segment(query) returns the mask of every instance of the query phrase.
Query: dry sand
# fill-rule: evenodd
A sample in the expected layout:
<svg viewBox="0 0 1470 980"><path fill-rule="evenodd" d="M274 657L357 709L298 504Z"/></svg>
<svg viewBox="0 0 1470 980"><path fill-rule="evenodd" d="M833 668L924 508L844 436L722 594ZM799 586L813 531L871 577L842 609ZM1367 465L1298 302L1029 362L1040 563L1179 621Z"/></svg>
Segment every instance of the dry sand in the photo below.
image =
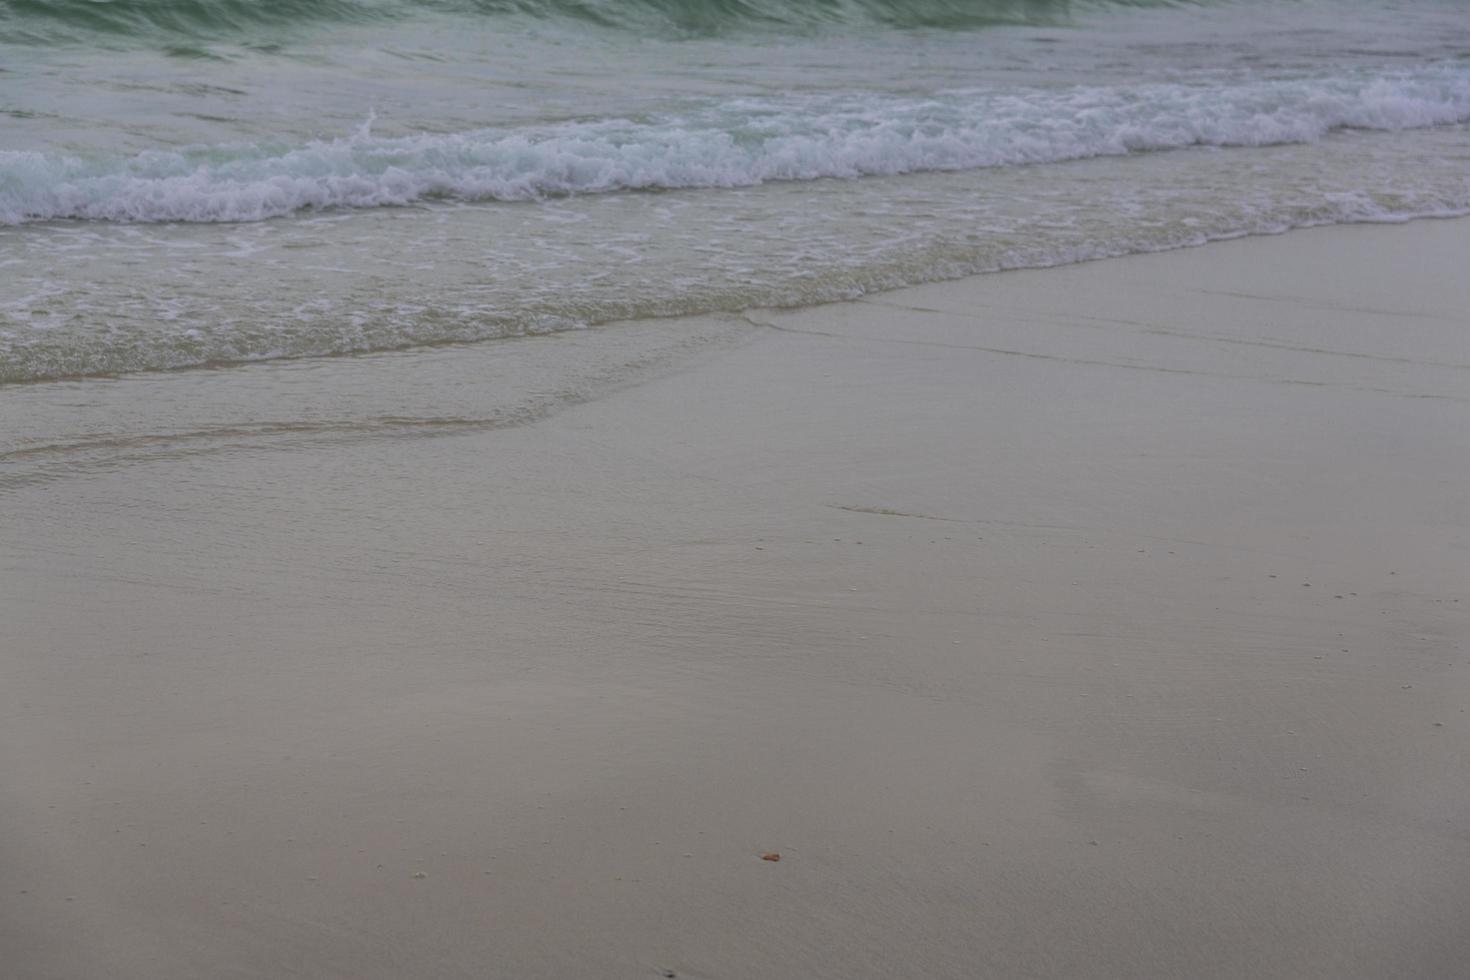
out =
<svg viewBox="0 0 1470 980"><path fill-rule="evenodd" d="M8 980L491 978L1463 977L1470 959L1470 598L1470 221L1327 229L1058 269L1001 274L717 326L738 339L525 426L127 458L0 486L0 972ZM3 394L15 412L40 399L111 397L127 380Z"/></svg>

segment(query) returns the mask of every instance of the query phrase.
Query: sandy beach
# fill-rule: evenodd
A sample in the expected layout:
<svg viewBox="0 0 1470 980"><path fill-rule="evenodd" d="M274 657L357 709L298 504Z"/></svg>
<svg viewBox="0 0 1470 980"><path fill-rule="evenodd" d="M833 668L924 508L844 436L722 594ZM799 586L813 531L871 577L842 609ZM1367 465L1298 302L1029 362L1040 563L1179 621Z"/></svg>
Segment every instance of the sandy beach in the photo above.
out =
<svg viewBox="0 0 1470 980"><path fill-rule="evenodd" d="M613 978L1455 978L1470 960L1470 499L1470 220L1334 228L924 286L828 306L632 324L457 348L0 388L0 411L13 437L0 465L0 968L6 980Z"/></svg>

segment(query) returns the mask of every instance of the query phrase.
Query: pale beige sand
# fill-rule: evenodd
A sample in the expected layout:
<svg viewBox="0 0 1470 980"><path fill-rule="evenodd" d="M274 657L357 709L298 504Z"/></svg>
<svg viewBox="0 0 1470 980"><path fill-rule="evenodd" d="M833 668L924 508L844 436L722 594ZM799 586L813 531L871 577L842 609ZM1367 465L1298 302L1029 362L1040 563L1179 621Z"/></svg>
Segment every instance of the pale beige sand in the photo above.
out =
<svg viewBox="0 0 1470 980"><path fill-rule="evenodd" d="M0 969L6 980L305 978L1461 977L1470 962L1470 598L1470 222L1322 230L1060 269L989 276L807 311L754 313L745 341L526 426L446 435L167 455L6 485L0 500Z"/></svg>

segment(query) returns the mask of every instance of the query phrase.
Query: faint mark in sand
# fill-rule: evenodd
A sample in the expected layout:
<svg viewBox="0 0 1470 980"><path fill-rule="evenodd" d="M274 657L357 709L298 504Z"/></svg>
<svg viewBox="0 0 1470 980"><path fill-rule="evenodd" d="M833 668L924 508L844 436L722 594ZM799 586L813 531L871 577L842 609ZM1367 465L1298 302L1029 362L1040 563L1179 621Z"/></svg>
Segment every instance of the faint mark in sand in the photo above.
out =
<svg viewBox="0 0 1470 980"><path fill-rule="evenodd" d="M830 507L856 513L913 518L937 521L959 523L973 523L965 520L883 508L833 504L829 504Z"/></svg>
<svg viewBox="0 0 1470 980"><path fill-rule="evenodd" d="M1454 323L1464 322L1462 318L1436 313L1407 310L1398 310L1325 302L1305 297L1286 294L1272 295L1239 291L1196 288L1192 292L1204 294L1296 305L1304 308L1402 318L1426 319Z"/></svg>
<svg viewBox="0 0 1470 980"><path fill-rule="evenodd" d="M1035 312L1012 307L972 304L972 309L985 310L984 315L962 310L949 310L864 298L853 302L905 311L984 321L1000 316L1026 322L1047 322L1079 327L1093 323L1136 328L1150 334L1197 342L1252 347L1392 363L1399 363L1457 370L1470 370L1470 364L1291 344L1267 340L1230 337L1172 329L1164 325L1144 320L1102 316L1054 313L1039 315ZM1420 317L1460 322L1431 314L1408 313L1319 304L1313 308L1378 315ZM1255 297L1249 294L1204 290L1196 290L1201 293L1263 299L1274 299L1266 296Z"/></svg>
<svg viewBox="0 0 1470 980"><path fill-rule="evenodd" d="M1100 533L1082 526L1003 520L947 517L880 507L827 503L822 506L859 514L897 517L995 527L1091 534ZM1278 557L1301 559L1306 556L1293 552L1283 552L1225 543L1172 536L1133 532L1125 536L1133 538Z"/></svg>
<svg viewBox="0 0 1470 980"><path fill-rule="evenodd" d="M894 344L967 351L1084 366L1095 366L1172 375L1194 376L1259 383L1353 390L1413 399L1442 400L1465 403L1470 400L1461 396L1434 392L1415 392L1343 382L1263 375L1238 374L1196 369L1078 357L1024 350L909 338L863 336L787 326L743 315L744 322L788 334L820 337L849 342Z"/></svg>
<svg viewBox="0 0 1470 980"><path fill-rule="evenodd" d="M1046 530L1077 532L1083 532L1088 529L1078 526L1010 521L945 517L912 512L900 511L895 509L830 503L825 506L854 513L920 519L953 523Z"/></svg>

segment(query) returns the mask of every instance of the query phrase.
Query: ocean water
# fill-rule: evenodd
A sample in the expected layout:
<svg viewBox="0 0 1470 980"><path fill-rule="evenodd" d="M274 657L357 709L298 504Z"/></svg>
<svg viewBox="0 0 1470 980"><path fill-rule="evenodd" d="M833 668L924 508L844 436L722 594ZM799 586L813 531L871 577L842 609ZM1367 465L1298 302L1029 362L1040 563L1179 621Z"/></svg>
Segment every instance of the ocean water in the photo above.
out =
<svg viewBox="0 0 1470 980"><path fill-rule="evenodd" d="M1470 213L1470 7L1459 0L1204 0L1194 3L1045 0L0 0L0 385L456 344L576 329L619 320L814 302L987 270L1057 264L1312 225Z"/></svg>

